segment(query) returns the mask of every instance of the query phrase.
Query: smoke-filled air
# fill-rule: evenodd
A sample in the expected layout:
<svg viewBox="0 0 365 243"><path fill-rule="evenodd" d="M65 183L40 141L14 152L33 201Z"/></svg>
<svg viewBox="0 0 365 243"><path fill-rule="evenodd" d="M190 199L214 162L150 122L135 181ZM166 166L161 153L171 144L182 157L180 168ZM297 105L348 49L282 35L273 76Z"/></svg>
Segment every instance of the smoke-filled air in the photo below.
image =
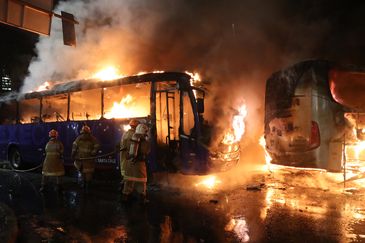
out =
<svg viewBox="0 0 365 243"><path fill-rule="evenodd" d="M258 160L256 154L259 149L258 140L263 130L263 112L265 81L273 72L299 61L314 58L337 60L340 55L343 62L355 62L361 60L358 50L349 47L353 45L345 29L340 36L335 30L344 16L339 14L329 20L328 15L331 6L340 7L341 3L332 3L317 5L315 1L292 1L288 0L270 1L263 3L254 0L242 1L211 1L180 0L168 1L126 0L89 0L60 2L54 12L58 13L62 10L74 14L79 23L76 27L77 45L73 47L63 46L61 20L53 18L51 37L41 37L36 47L37 56L29 65L29 74L24 81L22 92L34 90L46 81L50 82L64 80L86 79L92 77L95 72L110 65L117 67L118 71L124 75L132 75L142 71L152 71L157 70L198 72L204 80L208 81L209 98L206 102L206 116L210 122L218 125L223 129L227 124L227 119L219 119L231 116L240 104L245 103L247 107L246 132L243 142L247 149L245 153L249 160ZM354 10L351 14L355 16L362 14ZM347 55L342 55L341 50L346 50Z"/></svg>

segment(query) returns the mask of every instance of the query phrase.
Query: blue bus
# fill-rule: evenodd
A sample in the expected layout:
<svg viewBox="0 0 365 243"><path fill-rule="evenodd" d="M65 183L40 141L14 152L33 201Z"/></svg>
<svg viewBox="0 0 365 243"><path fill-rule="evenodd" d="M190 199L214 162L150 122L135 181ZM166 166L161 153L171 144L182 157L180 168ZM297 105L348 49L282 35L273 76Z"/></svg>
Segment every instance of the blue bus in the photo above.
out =
<svg viewBox="0 0 365 243"><path fill-rule="evenodd" d="M55 128L59 133L59 138L63 143L65 148L64 159L65 166L72 166L71 153L72 143L79 134L82 126L86 124L90 127L93 135L97 138L101 145L96 165L98 169L107 169L118 170L119 164L119 154L112 152L117 150L122 135L131 118L136 118L150 127L151 152L149 156L149 167L152 172L161 170L176 171L186 174L205 174L230 169L239 161L239 146L235 145L235 150L227 146L220 146L218 151L210 151L209 146L212 127L203 120L205 93L203 89L191 85L192 77L185 73L171 72L149 73L140 75L125 77L109 81L91 80L80 80L63 83L57 83L45 90L28 93L21 96L9 96L1 98L0 133L0 159L9 160L12 167L18 169L39 165L43 161L45 145L49 139L48 131Z"/></svg>

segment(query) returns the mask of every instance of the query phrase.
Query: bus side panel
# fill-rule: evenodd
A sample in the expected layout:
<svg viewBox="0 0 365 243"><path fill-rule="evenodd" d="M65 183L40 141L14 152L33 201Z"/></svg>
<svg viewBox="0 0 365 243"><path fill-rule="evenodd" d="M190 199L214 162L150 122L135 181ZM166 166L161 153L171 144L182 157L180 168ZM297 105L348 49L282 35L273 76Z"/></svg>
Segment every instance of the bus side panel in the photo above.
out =
<svg viewBox="0 0 365 243"><path fill-rule="evenodd" d="M19 143L19 149L21 154L24 161L32 165L37 164L42 160L44 152L44 148L49 139L48 136L48 131L47 127L40 123L38 124L31 124L17 125L17 129L19 130L19 135L18 139Z"/></svg>
<svg viewBox="0 0 365 243"><path fill-rule="evenodd" d="M52 129L56 129L59 133L59 138L64 146L64 161L66 166L72 166L73 162L71 158L72 145L84 124L90 126L92 133L97 139L100 144L99 156L104 154L111 153L117 149L123 132L121 128L124 125L128 125L128 120L116 120L100 119L102 120L62 122L28 124L6 125L0 126L0 158L5 160L8 158L9 146L13 146L18 149L24 162L29 165L38 165L44 160L45 154L45 144L49 141L48 132ZM97 167L110 169L111 168L115 169L119 167L119 151L115 151L118 152L108 156L96 159Z"/></svg>
<svg viewBox="0 0 365 243"><path fill-rule="evenodd" d="M29 165L39 164L39 162L43 156L44 147L48 140L48 131L43 125L39 124L18 124L16 125L4 125L0 126L0 143L1 159L8 159L9 154L8 154L10 146L17 149L20 153L24 162ZM46 134L46 136L43 135Z"/></svg>
<svg viewBox="0 0 365 243"><path fill-rule="evenodd" d="M0 126L0 159L3 160L7 160L8 152L8 146L10 141L11 132L10 132L14 126L8 125L4 125Z"/></svg>
<svg viewBox="0 0 365 243"><path fill-rule="evenodd" d="M86 123L91 129L93 136L95 136L98 141L100 145L99 154L98 152L97 156L101 156L112 152L119 148L119 143L123 132L121 128L124 125L128 125L128 121L121 121L110 119L100 119L102 120L82 121L76 121L65 123L62 129L65 131L65 138L60 140L64 143L65 151L65 164L69 166L73 164L71 157L72 146L73 142L77 137L83 125ZM115 153L108 156L99 158L96 159L97 167L102 168L111 168L115 169L119 167L119 151Z"/></svg>
<svg viewBox="0 0 365 243"><path fill-rule="evenodd" d="M122 131L121 126L129 124L127 120L121 123L116 120L110 119L112 120L104 120L94 121L94 124L92 126L94 136L97 138L100 145L100 154L102 155L110 153L114 151L118 150L118 152L105 157L99 158L96 160L97 166L101 168L104 167L109 168L111 167L115 169L119 168L119 145L123 131Z"/></svg>

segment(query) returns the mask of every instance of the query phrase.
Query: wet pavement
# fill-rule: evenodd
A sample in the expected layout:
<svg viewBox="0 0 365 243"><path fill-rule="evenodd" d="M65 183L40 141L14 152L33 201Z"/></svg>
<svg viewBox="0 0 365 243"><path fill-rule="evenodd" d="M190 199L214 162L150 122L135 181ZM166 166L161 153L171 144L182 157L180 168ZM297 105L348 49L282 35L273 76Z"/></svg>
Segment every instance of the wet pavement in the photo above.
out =
<svg viewBox="0 0 365 243"><path fill-rule="evenodd" d="M150 202L146 205L141 205L135 200L127 204L121 203L118 191L118 181L96 180L87 194L81 189L74 178L68 176L64 181L64 191L59 193L51 187L43 195L38 192L40 175L36 173L19 173L4 170L0 172L0 201L13 210L16 217L18 228L17 242L227 242L365 242L365 190L357 184L356 190L348 188L356 185L348 183L346 191L331 174L315 171L282 171L270 173L266 171L256 171L244 176L246 180L227 187L225 182L230 179L230 174L221 176L222 183L212 189L195 186L194 182L197 178L186 180L181 175L175 182L172 175L165 175L161 181L161 185L150 185L148 192ZM3 234L6 229L0 228Z"/></svg>

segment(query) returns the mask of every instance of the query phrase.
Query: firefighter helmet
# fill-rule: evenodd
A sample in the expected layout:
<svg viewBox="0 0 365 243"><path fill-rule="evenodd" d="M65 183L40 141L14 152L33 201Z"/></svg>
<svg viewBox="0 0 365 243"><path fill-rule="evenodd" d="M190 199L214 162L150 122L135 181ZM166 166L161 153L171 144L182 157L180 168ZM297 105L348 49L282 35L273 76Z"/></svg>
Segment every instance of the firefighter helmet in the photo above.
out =
<svg viewBox="0 0 365 243"><path fill-rule="evenodd" d="M58 137L58 132L54 129L53 129L49 131L49 136L50 138L54 138Z"/></svg>
<svg viewBox="0 0 365 243"><path fill-rule="evenodd" d="M91 133L91 130L89 126L85 125L84 125L81 130L81 133Z"/></svg>
<svg viewBox="0 0 365 243"><path fill-rule="evenodd" d="M145 124L139 124L136 129L136 132L134 133L139 134L147 135L147 133L149 129L147 125Z"/></svg>
<svg viewBox="0 0 365 243"><path fill-rule="evenodd" d="M132 119L131 121L130 119L129 125L133 128L135 129L140 123L137 119Z"/></svg>

